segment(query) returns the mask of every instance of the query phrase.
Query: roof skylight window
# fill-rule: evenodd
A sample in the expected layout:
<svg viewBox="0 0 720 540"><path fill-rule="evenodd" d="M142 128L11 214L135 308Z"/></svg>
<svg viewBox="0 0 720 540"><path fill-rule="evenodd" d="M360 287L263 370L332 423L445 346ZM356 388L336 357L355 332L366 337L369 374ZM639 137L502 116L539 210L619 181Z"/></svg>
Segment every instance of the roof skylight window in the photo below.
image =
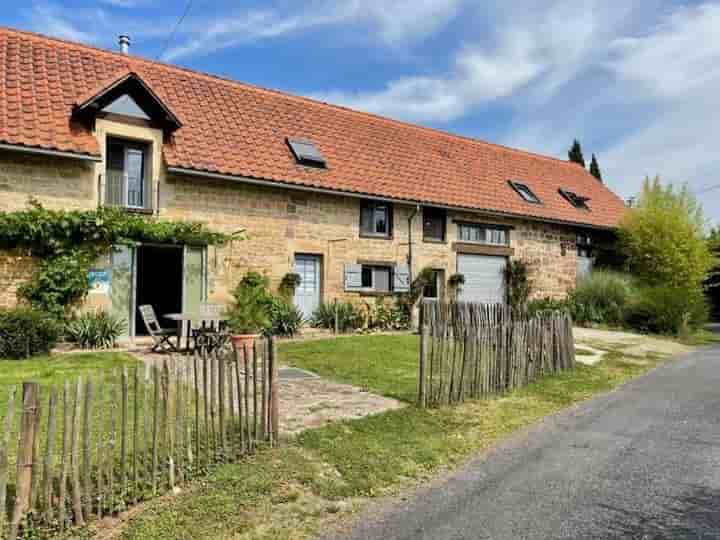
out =
<svg viewBox="0 0 720 540"><path fill-rule="evenodd" d="M298 163L305 165L323 168L327 166L325 158L315 144L311 141L304 139L296 139L288 138L287 142Z"/></svg>
<svg viewBox="0 0 720 540"><path fill-rule="evenodd" d="M589 211L590 209L586 203L591 200L589 197L585 197L563 188L560 188L559 191L562 196L576 208Z"/></svg>
<svg viewBox="0 0 720 540"><path fill-rule="evenodd" d="M523 198L526 202L534 204L541 204L541 200L535 194L528 185L520 182L513 181L509 181L510 186Z"/></svg>

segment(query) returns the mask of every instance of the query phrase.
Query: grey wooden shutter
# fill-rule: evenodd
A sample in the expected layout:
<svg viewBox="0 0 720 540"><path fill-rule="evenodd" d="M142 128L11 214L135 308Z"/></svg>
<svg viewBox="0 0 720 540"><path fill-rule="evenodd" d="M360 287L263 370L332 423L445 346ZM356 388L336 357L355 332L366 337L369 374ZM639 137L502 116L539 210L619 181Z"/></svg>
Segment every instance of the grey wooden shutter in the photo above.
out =
<svg viewBox="0 0 720 540"><path fill-rule="evenodd" d="M345 290L358 290L362 288L362 265L356 264L344 264L344 272Z"/></svg>
<svg viewBox="0 0 720 540"><path fill-rule="evenodd" d="M394 273L394 292L404 293L409 292L410 288L410 273L408 265L396 265Z"/></svg>

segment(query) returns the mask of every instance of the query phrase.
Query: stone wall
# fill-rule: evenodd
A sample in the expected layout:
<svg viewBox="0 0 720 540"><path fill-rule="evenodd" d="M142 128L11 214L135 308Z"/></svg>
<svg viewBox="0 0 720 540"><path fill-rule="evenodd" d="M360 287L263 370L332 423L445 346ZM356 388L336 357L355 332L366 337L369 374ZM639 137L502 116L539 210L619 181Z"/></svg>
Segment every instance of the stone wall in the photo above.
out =
<svg viewBox="0 0 720 540"><path fill-rule="evenodd" d="M55 209L74 209L93 208L97 207L95 167L94 163L73 159L50 157L0 150L0 211L11 211L25 208L31 196L48 208Z"/></svg>
<svg viewBox="0 0 720 540"><path fill-rule="evenodd" d="M11 308L16 306L18 302L17 290L28 278L32 274L35 264L32 258L16 251L0 251L0 308Z"/></svg>
<svg viewBox="0 0 720 540"><path fill-rule="evenodd" d="M370 261L379 263L402 264L406 262L409 241L408 218L416 209L410 205L394 205L394 231L391 239L363 239L359 233L359 198L288 190L228 181L165 175L163 170L159 175L161 201L160 216L171 219L187 219L205 222L211 228L229 233L244 231L247 238L220 248L210 248L208 255L210 300L225 302L244 273L251 269L266 273L275 288L286 273L292 271L295 253L314 254L322 257L322 287L324 300L339 298L357 302L374 300L372 295L344 291L344 264ZM528 221L491 218L468 213L448 212L446 243L424 242L422 236L422 211L412 220L413 266L416 272L425 267L445 270L446 277L456 272L457 258L453 245L457 240L457 219L487 223L497 223L513 227L510 236L513 256L527 260L532 264L537 297L563 297L576 280L575 228ZM10 152L0 152L0 212L23 208L31 195L50 208L93 208L97 206L95 179L102 166L70 159L42 157ZM9 256L0 259L0 305L12 305L17 287L29 274L28 267Z"/></svg>
<svg viewBox="0 0 720 540"><path fill-rule="evenodd" d="M416 208L410 205L394 205L394 231L391 239L368 239L360 236L359 225L360 199L223 181L174 176L161 188L164 194L161 215L169 218L199 220L211 227L229 233L245 230L246 240L234 242L224 248L212 249L209 255L210 295L213 300L223 302L229 298L229 293L246 271L255 270L268 274L275 288L286 273L292 271L294 256L299 253L321 255L323 263L323 292L325 299L341 298L357 302L371 297L362 293L344 291L344 264L365 261L403 265L407 260L409 238L408 219ZM457 226L454 219L511 226L510 239L513 257L526 260L532 264L532 277L536 287L534 296L560 298L575 284L577 262L575 246L576 231L572 228L527 221L480 217L476 214L448 212L446 241L442 243L422 241L422 211L412 220L413 266L416 272L426 267L444 270L446 277L457 271L457 257L452 245L457 241Z"/></svg>

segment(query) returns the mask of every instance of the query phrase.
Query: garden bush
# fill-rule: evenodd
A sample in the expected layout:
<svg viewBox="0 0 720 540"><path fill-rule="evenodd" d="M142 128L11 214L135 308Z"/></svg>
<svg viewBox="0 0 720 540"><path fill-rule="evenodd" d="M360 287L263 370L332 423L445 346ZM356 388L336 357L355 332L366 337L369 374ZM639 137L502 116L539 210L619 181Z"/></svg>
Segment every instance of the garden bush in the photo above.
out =
<svg viewBox="0 0 720 540"><path fill-rule="evenodd" d="M36 310L25 308L18 308L10 310L0 310L0 358L19 359L26 358L40 354L48 354L56 343L59 335L59 326L55 319L45 313Z"/></svg>
<svg viewBox="0 0 720 540"><path fill-rule="evenodd" d="M611 271L598 269L579 279L576 289L571 292L568 298L568 306L575 322L579 324L593 323L597 324L620 325L625 320L626 310L630 302L633 292L633 284L630 276Z"/></svg>
<svg viewBox="0 0 720 540"><path fill-rule="evenodd" d="M65 329L65 333L68 340L77 344L84 349L101 349L114 348L118 339L127 327L126 320L112 315L104 311L96 311L83 313L67 323Z"/></svg>
<svg viewBox="0 0 720 540"><path fill-rule="evenodd" d="M529 317L533 317L543 312L554 311L564 311L569 310L568 300L564 299L555 299L548 297L531 300L526 304L525 311Z"/></svg>
<svg viewBox="0 0 720 540"><path fill-rule="evenodd" d="M272 296L269 292L269 278L251 270L244 276L232 293L234 301L226 313L228 320L228 326L233 333L250 335L259 334L265 334L271 331L272 327L271 312Z"/></svg>
<svg viewBox="0 0 720 540"><path fill-rule="evenodd" d="M678 287L654 286L642 288L636 298L628 308L626 323L631 327L640 331L664 334L672 334L678 336L686 335L698 329L708 321L709 315L708 301L702 291L694 287Z"/></svg>
<svg viewBox="0 0 720 540"><path fill-rule="evenodd" d="M410 324L410 313L405 303L401 297L397 297L392 305L388 305L383 298L378 298L374 306L368 304L366 313L367 317L365 326L369 329L384 331L408 329Z"/></svg>
<svg viewBox="0 0 720 540"><path fill-rule="evenodd" d="M619 230L623 252L626 256L628 269L645 284L652 286L667 286L671 288L701 287L716 260L705 237L705 220L701 206L686 186L676 189L672 184L662 185L658 177L653 180L646 179L637 208L627 213Z"/></svg>
<svg viewBox="0 0 720 540"><path fill-rule="evenodd" d="M302 313L299 309L290 302L283 298L273 297L270 301L269 305L271 325L271 333L277 336L292 337L298 333L304 321Z"/></svg>
<svg viewBox="0 0 720 540"><path fill-rule="evenodd" d="M519 259L509 261L502 273L505 281L507 301L508 305L515 309L523 310L528 302L532 289L532 283L529 276L530 272L530 264L526 261Z"/></svg>
<svg viewBox="0 0 720 540"><path fill-rule="evenodd" d="M314 327L332 329L335 327L335 314L337 309L338 322L339 332L346 332L351 331L361 326L361 321L355 306L348 302L343 302L331 303L329 302L320 304L313 314L311 322Z"/></svg>

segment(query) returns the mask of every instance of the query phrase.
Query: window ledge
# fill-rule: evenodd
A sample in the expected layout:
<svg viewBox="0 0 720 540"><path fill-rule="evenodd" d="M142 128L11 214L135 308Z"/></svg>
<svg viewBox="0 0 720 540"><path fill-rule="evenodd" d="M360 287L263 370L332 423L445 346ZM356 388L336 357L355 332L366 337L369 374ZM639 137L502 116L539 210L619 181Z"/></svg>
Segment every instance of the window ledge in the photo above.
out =
<svg viewBox="0 0 720 540"><path fill-rule="evenodd" d="M128 213L142 214L147 215L152 215L154 212L154 210L149 208L141 208L125 207L119 206L121 207L116 207Z"/></svg>
<svg viewBox="0 0 720 540"><path fill-rule="evenodd" d="M447 240L436 239L430 238L423 238L423 242L425 243L442 244L447 244Z"/></svg>
<svg viewBox="0 0 720 540"><path fill-rule="evenodd" d="M396 293L392 291L381 291L365 290L361 290L357 292L359 292L360 296L369 297L379 297L394 296Z"/></svg>
<svg viewBox="0 0 720 540"><path fill-rule="evenodd" d="M363 232L359 233L359 238L372 239L387 240L391 240L393 239L392 235L375 234L367 233L362 233Z"/></svg>
<svg viewBox="0 0 720 540"><path fill-rule="evenodd" d="M455 242L451 245L454 252L462 253L484 255L509 256L514 255L514 249L506 245L497 245L469 242Z"/></svg>

